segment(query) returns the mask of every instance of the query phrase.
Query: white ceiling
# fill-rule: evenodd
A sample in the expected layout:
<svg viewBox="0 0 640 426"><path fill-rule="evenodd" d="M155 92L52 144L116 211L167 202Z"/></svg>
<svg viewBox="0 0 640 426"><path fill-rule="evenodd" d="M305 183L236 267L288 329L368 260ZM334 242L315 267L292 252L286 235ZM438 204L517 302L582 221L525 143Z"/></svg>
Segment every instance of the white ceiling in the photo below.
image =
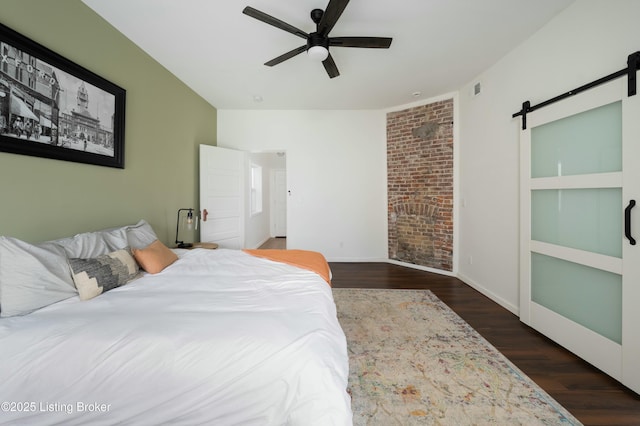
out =
<svg viewBox="0 0 640 426"><path fill-rule="evenodd" d="M82 0L91 8L215 107L221 109L383 109L412 102L457 90L529 37L575 0L352 0L329 36L365 36L394 37L390 49L330 48L341 75L333 79L328 77L321 63L313 63L304 53L271 68L263 63L305 43L303 39L242 14L244 6L251 6L307 32L316 31L309 16L311 9L326 9L327 0ZM253 100L261 96L261 103Z"/></svg>

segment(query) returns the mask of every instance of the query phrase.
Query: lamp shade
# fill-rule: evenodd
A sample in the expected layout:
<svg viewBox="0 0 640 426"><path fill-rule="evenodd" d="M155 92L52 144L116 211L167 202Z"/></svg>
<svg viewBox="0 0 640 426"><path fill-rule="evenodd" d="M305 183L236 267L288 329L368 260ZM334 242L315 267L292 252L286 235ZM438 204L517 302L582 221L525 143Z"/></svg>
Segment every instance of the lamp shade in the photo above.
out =
<svg viewBox="0 0 640 426"><path fill-rule="evenodd" d="M307 51L308 57L315 61L320 62L326 60L329 54L329 52L327 48L323 46L317 45L315 46L311 46Z"/></svg>
<svg viewBox="0 0 640 426"><path fill-rule="evenodd" d="M189 242L185 242L180 236L181 232L188 235L193 241L194 221L194 208L183 208L178 210L177 218L176 233L176 238L175 242L177 248L189 248L193 246L193 244ZM195 229L197 229L197 216L195 219ZM186 214L181 214L181 212L186 212Z"/></svg>

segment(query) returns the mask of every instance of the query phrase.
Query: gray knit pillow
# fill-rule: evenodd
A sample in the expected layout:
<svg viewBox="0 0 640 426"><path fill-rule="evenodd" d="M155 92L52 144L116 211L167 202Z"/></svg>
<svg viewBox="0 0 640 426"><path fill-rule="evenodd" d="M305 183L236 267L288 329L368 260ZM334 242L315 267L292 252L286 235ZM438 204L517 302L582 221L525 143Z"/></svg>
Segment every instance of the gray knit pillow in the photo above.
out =
<svg viewBox="0 0 640 426"><path fill-rule="evenodd" d="M78 291L81 300L88 300L97 296L105 292L123 285L131 281L137 277L139 273L139 267L132 255L130 250L127 248L93 258L88 259L72 258L69 259L69 264L72 270L73 280Z"/></svg>

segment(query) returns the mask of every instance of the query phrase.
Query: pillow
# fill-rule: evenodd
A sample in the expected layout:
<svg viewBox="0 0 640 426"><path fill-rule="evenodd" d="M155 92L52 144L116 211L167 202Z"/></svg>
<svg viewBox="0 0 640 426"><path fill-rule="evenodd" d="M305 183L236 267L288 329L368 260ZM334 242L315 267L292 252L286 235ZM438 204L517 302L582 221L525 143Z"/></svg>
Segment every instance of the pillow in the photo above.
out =
<svg viewBox="0 0 640 426"><path fill-rule="evenodd" d="M105 292L123 285L131 281L137 277L139 273L139 268L136 262L132 256L129 248L126 248L93 258L88 259L76 258L70 258L69 261L73 276L73 280L78 291L81 300L89 300Z"/></svg>
<svg viewBox="0 0 640 426"><path fill-rule="evenodd" d="M146 221L140 220L136 225L128 226L126 229L126 236L128 243L129 247L133 249L140 249L145 248L153 242L158 239L158 238L150 225Z"/></svg>
<svg viewBox="0 0 640 426"><path fill-rule="evenodd" d="M2 296L0 316L5 317L27 314L41 308L71 297L77 294L69 269L65 252L63 248L51 242L33 245L12 237L0 237L0 292Z"/></svg>
<svg viewBox="0 0 640 426"><path fill-rule="evenodd" d="M128 245L126 227L123 226L96 231L77 234L74 236L51 241L51 242L63 247L68 257L73 258L94 258L117 250L126 248Z"/></svg>
<svg viewBox="0 0 640 426"><path fill-rule="evenodd" d="M142 219L137 224L105 229L97 231L78 234L72 237L64 238L51 241L63 247L70 258L94 258L118 250L128 247L137 248L141 248L145 247L158 238L157 237L150 225Z"/></svg>
<svg viewBox="0 0 640 426"><path fill-rule="evenodd" d="M140 267L146 271L152 274L160 272L168 266L175 262L179 257L159 240L156 240L144 249L134 249L133 254Z"/></svg>
<svg viewBox="0 0 640 426"><path fill-rule="evenodd" d="M52 241L52 243L56 244L63 248L68 257L77 258L90 258L99 256L110 252L111 250L100 232L89 232L78 234L72 237L64 238Z"/></svg>
<svg viewBox="0 0 640 426"><path fill-rule="evenodd" d="M126 227L117 227L96 232L101 235L105 242L110 252L127 248L128 246Z"/></svg>

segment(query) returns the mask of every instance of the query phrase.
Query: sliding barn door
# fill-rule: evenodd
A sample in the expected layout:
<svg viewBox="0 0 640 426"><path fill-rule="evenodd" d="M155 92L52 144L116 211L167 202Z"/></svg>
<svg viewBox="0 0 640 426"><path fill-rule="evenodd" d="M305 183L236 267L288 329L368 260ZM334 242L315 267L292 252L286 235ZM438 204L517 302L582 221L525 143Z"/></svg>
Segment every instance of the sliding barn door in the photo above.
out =
<svg viewBox="0 0 640 426"><path fill-rule="evenodd" d="M634 236L640 238L640 208L633 208L634 201L640 202L640 176L638 165L640 158L640 96L627 97L626 79L619 79L541 109L527 117L528 128L521 133L521 240L520 319L536 329L634 390L640 392L640 255L640 244L634 244Z"/></svg>

